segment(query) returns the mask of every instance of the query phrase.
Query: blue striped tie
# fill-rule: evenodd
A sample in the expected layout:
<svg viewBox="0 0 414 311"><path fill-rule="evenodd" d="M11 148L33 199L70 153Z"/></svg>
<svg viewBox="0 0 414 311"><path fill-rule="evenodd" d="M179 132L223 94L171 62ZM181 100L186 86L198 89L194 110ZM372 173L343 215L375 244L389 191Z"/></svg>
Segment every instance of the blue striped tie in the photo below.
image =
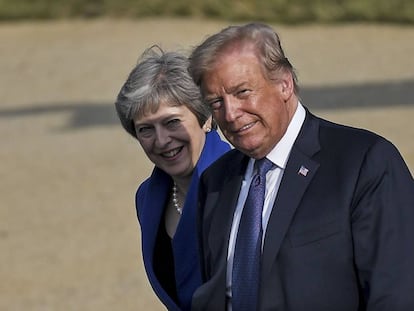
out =
<svg viewBox="0 0 414 311"><path fill-rule="evenodd" d="M262 212L264 203L266 180L266 173L275 165L269 160L265 158L256 161L257 173L253 176L246 201L242 213L237 236L234 255L232 277L232 311L252 311L257 310L258 303L260 276L260 268L262 233Z"/></svg>

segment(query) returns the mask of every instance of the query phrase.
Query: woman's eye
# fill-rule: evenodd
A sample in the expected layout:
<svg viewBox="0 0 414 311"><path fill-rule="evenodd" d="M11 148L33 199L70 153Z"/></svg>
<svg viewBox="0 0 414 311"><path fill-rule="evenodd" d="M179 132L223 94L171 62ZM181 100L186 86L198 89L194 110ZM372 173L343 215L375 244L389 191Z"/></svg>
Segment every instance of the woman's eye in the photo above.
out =
<svg viewBox="0 0 414 311"><path fill-rule="evenodd" d="M144 137L151 135L152 131L152 128L148 126L139 126L141 127L137 127L136 130L137 134Z"/></svg>
<svg viewBox="0 0 414 311"><path fill-rule="evenodd" d="M140 127L137 129L139 133L141 133L145 132L149 130L149 127Z"/></svg>
<svg viewBox="0 0 414 311"><path fill-rule="evenodd" d="M172 119L168 121L167 124L168 127L176 127L180 125L181 121L180 119Z"/></svg>

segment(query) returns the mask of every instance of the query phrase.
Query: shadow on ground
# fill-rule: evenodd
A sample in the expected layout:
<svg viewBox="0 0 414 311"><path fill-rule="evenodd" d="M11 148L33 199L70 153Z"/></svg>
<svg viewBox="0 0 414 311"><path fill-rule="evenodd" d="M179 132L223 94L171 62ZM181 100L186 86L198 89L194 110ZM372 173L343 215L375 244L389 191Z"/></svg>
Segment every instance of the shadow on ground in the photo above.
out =
<svg viewBox="0 0 414 311"><path fill-rule="evenodd" d="M303 104L312 109L342 109L368 107L372 108L397 105L399 106L410 105L414 105L414 80L405 80L401 81L378 83L325 87L305 87L301 88L300 95ZM52 104L40 103L33 106L14 109L0 109L0 119L11 118L17 118L29 116L58 113L69 113L70 117L60 130L73 130L88 127L118 125L119 123L113 103L68 102L70 103L61 102Z"/></svg>

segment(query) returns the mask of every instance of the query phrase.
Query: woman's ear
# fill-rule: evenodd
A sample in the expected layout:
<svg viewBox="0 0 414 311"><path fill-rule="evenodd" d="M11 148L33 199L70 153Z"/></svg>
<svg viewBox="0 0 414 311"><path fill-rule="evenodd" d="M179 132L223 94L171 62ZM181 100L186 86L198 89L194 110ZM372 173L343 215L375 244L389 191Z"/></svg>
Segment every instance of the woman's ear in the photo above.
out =
<svg viewBox="0 0 414 311"><path fill-rule="evenodd" d="M206 121L203 126L204 127L202 127L205 133L207 133L211 131L212 127L212 116L210 116Z"/></svg>

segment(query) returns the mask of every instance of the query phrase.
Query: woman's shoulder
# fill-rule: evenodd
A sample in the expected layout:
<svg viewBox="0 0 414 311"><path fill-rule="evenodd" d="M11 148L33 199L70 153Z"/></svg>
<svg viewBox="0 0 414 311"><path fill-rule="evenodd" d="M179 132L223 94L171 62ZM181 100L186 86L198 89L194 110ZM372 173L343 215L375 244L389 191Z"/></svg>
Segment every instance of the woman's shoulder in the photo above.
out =
<svg viewBox="0 0 414 311"><path fill-rule="evenodd" d="M171 178L164 172L156 167L154 168L150 176L149 176L142 182L138 186L136 193L136 198L143 199L146 195L150 194L159 193L162 189L170 187L171 183Z"/></svg>

